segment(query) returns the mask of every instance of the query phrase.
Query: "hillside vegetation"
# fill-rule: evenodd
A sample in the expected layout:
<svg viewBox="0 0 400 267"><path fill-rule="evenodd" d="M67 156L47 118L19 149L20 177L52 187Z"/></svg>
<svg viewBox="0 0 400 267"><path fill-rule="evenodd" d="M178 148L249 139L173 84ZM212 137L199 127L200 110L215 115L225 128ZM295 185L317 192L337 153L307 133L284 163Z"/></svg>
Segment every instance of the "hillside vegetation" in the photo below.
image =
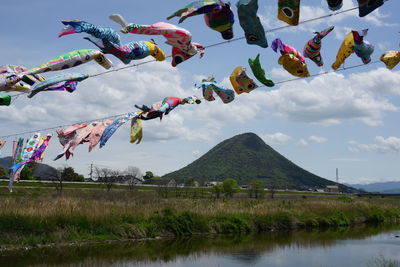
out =
<svg viewBox="0 0 400 267"><path fill-rule="evenodd" d="M184 180L193 179L199 181L221 181L228 177L236 179L241 184L249 184L252 179L259 179L263 180L267 187L296 189L301 188L324 188L328 185L334 185L334 182L315 175L303 169L284 157L264 142L260 137L253 133L245 133L233 137L222 142L217 145L201 157L195 161L183 168L165 175L162 177L169 178L173 178L179 180ZM352 191L352 189L340 184L341 191Z"/></svg>

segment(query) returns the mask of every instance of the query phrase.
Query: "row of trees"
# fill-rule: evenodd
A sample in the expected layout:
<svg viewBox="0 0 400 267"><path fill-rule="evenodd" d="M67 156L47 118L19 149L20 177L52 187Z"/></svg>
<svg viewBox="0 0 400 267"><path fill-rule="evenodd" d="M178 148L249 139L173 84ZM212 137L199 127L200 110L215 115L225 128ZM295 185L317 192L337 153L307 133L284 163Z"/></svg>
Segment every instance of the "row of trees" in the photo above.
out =
<svg viewBox="0 0 400 267"><path fill-rule="evenodd" d="M216 198L220 198L222 194L226 197L231 197L240 190L240 187L235 179L231 178L226 178L222 183L222 185L216 185L212 187L212 191L214 194ZM263 197L265 193L264 186L265 188L263 180L255 179L253 180L252 180L247 191L250 197L259 198ZM271 196L273 197L273 192Z"/></svg>
<svg viewBox="0 0 400 267"><path fill-rule="evenodd" d="M115 170L107 168L103 168L95 167L93 171L93 177L92 179L98 182L106 185L108 192L112 187L115 183L127 183L129 188L133 189L134 185L142 181L144 177L139 168L130 166L123 171ZM151 175L153 177L152 172Z"/></svg>
<svg viewBox="0 0 400 267"><path fill-rule="evenodd" d="M104 184L109 192L115 183L123 183L128 184L128 189L133 189L135 185L145 180L155 178L151 171L146 171L144 176L141 172L139 168L130 166L123 171L115 170L107 168L101 168L96 166L92 170L91 176L93 180ZM57 185L56 187L57 191L61 192L63 187L63 181L85 182L83 175L76 173L72 167L63 167L65 168L51 169L46 172L47 179L54 181ZM232 178L227 178L220 184L216 185L211 188L211 191L215 198L226 197L231 197L240 190L240 187L236 180ZM265 185L263 181L259 179L254 179L249 183L247 190L249 197L260 198L265 195ZM36 179L32 176L37 163L32 162L27 164L21 174L21 179L24 180ZM185 181L185 186L194 186L195 182L192 178L191 180ZM0 165L0 176L7 175L7 171L2 167ZM271 197L274 197L275 189L271 190ZM157 190L161 192L172 190L172 188L165 190Z"/></svg>

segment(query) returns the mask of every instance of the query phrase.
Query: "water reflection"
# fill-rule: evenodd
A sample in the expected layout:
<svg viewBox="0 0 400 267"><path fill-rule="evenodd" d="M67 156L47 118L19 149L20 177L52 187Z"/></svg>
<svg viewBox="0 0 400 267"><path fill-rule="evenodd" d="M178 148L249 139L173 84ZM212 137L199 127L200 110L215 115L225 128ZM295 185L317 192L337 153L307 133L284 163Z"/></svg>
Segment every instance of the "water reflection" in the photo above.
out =
<svg viewBox="0 0 400 267"><path fill-rule="evenodd" d="M380 225L371 227L338 228L333 230L318 230L282 232L275 232L253 235L218 236L214 235L189 237L174 239L165 239L124 242L115 242L103 244L35 249L25 251L3 252L0 258L0 266L91 266L215 266L348 266L365 266L366 261L373 257L378 257L380 251L384 251L386 257L400 261L400 238L395 238L395 235L400 233L400 225Z"/></svg>

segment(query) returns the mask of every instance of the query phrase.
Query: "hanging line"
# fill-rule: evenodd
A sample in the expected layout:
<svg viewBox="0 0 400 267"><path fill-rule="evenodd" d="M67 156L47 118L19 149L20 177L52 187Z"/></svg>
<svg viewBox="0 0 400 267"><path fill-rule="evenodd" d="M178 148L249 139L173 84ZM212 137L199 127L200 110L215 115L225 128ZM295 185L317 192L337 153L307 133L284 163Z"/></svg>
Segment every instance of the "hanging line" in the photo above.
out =
<svg viewBox="0 0 400 267"><path fill-rule="evenodd" d="M367 64L362 63L364 64L355 65L348 67L343 67L337 70L325 71L305 77L306 78L316 77L322 75L328 74L336 72L344 71L350 69L366 66L378 63L380 63L380 61L378 59L377 61L373 61ZM299 77L295 78L276 82L275 85L299 80L303 79L305 78ZM264 85L262 86L257 87L259 88L264 87L268 87Z"/></svg>
<svg viewBox="0 0 400 267"><path fill-rule="evenodd" d="M8 135L0 136L0 138L7 138L15 136L19 136L43 131L52 130L60 128L67 127L73 124L91 123L91 122L114 118L122 116L127 114L127 112L125 113L113 115L106 117L89 120L78 122L47 128L41 129L25 132L13 134ZM381 61L374 61L367 64L361 64L348 67L344 68L344 67L336 70L328 71L323 72L312 75L311 75L307 78L321 76L319 75L324 75L336 72L347 70L379 63ZM296 77L298 78L289 79L281 81L275 82L275 84L281 84L294 81L305 79L306 78L304 78ZM266 87L268 86L263 85L258 87L259 88ZM203 99L205 98L200 98Z"/></svg>
<svg viewBox="0 0 400 267"><path fill-rule="evenodd" d="M128 113L123 113L121 114L113 115L106 117L95 119L78 122L61 125L48 128L46 128L30 131L14 134L7 135L3 136L0 136L0 138L7 138L15 136L20 136L33 133L39 132L52 130L56 129L70 126L74 124L81 124L86 123L84 124L90 123L96 121L101 121L107 119L115 118L121 116L125 115Z"/></svg>
<svg viewBox="0 0 400 267"><path fill-rule="evenodd" d="M265 30L265 33L267 33L281 30L287 28L292 27L296 27L299 25L321 19L326 18L340 14L358 9L358 7L354 7L342 11L334 12L333 13L318 17L302 21L299 22L297 26L287 25L286 25L268 30ZM136 67L158 61L154 59L150 60L139 63L126 66L115 69L109 70L95 74L89 75L90 79L92 77L96 77L102 75L123 70L130 68ZM205 49L225 44L233 42L240 40L245 39L245 36L241 37L240 37L225 41L220 42L203 47L205 48ZM17 97L17 96L29 93L30 92L21 92L21 93L10 96L13 97ZM170 55L165 58L169 58L173 56L172 55Z"/></svg>

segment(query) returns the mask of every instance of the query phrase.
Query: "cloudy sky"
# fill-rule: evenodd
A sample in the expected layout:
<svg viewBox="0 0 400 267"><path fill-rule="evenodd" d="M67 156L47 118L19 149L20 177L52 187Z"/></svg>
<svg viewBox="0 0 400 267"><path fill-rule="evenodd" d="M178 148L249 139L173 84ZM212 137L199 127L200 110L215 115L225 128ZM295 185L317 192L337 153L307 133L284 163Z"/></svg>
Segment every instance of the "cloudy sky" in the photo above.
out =
<svg viewBox="0 0 400 267"><path fill-rule="evenodd" d="M129 125L122 126L103 148L88 153L86 144L79 146L71 160L52 160L62 148L55 135L52 140L44 163L56 166L71 166L87 176L90 163L120 170L133 165L144 171L150 170L161 175L185 166L225 139L246 132L254 132L277 151L299 166L327 179L335 179L335 169L339 168L340 182L363 183L378 181L399 181L400 127L399 123L400 91L400 69L387 70L382 62L366 66L281 84L272 88L259 88L248 94L236 95L235 101L225 105L219 100L193 105L180 106L163 119L144 122L144 138L139 145L129 143ZM248 68L247 59L261 53L261 62L268 76L277 82L294 78L277 64L278 55L269 48L247 45L244 39L207 49L202 60L197 55L175 68L170 65L170 61L152 63L84 80L73 94L59 92L41 93L31 99L21 96L10 107L0 107L0 136L100 118L136 110L133 104L150 104L167 96L202 95L195 86L204 77L212 75L229 88L228 76L237 65ZM129 1L125 0L97 1L22 0L17 2L9 1L2 4L3 13L0 19L1 38L0 47L0 65L16 64L31 68L69 51L95 47L84 39L87 34L77 34L56 38L62 27L61 20L82 19L97 25L120 28L107 17L113 13L121 13L129 22L148 24L164 21L166 17L189 2L184 0L166 1ZM358 17L358 9L267 34L269 45L276 37L301 50L314 33L332 25L336 28L323 41L322 55L326 64L321 69L307 59L308 69L313 75L329 71L344 36L351 29L370 29L366 39L376 46L371 60L376 62L384 51L399 50L400 35L399 14L400 2L393 0L386 2L384 6L363 18ZM179 26L191 31L194 41L207 46L222 41L220 34L207 28L201 15L189 18ZM286 25L277 19L277 0L259 0L259 15L266 30ZM325 0L302 1L300 21L331 14ZM98 64L92 62L66 72L98 73L104 71ZM127 34L122 36L122 42L149 40L147 36ZM355 54L346 60L345 67L361 64L361 60ZM155 36L156 41L169 56L171 49L160 36ZM243 32L237 20L234 26L235 37L243 37ZM343 10L356 6L355 0L344 0ZM115 69L124 66L118 59L109 54ZM9 144L2 152L3 157L10 155L12 148ZM177 24L177 17L169 22ZM6 139L11 143L16 137Z"/></svg>

